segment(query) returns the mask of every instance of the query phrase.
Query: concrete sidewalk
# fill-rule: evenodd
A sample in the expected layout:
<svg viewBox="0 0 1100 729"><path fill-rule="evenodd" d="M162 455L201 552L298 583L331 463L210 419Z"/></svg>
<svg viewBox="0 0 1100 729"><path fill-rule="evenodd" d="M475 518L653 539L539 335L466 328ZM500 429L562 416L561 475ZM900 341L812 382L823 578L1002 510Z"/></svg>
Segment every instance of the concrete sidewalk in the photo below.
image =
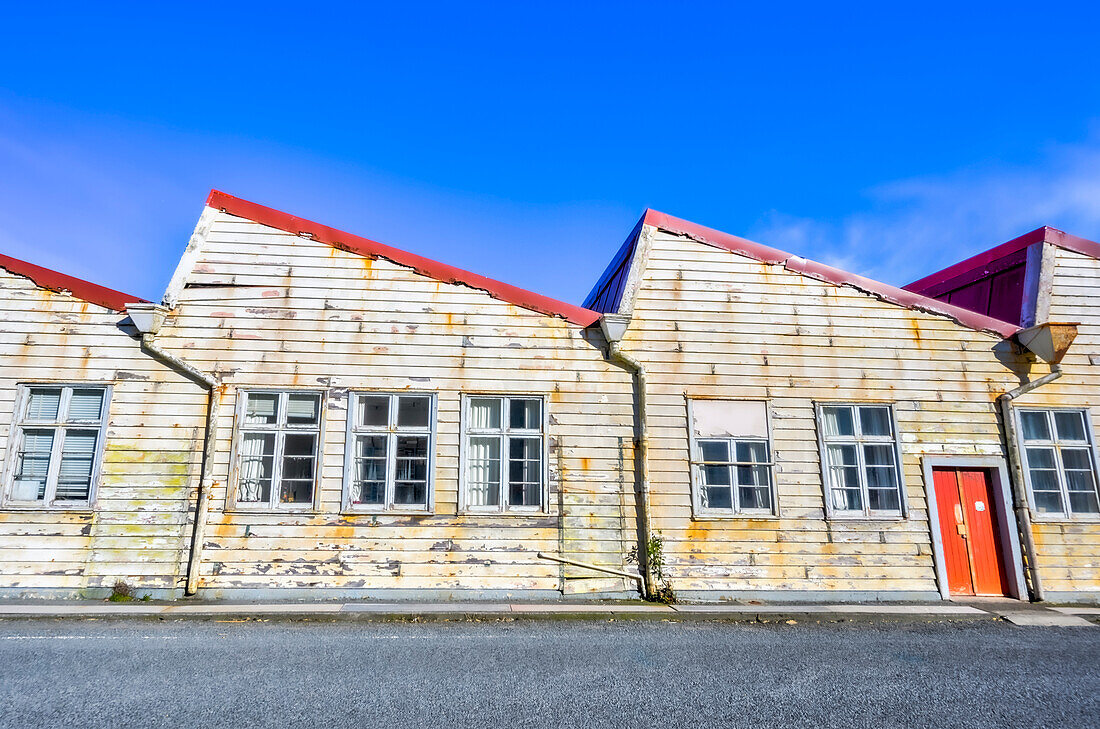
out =
<svg viewBox="0 0 1100 729"><path fill-rule="evenodd" d="M41 602L24 601L0 603L0 618L125 617L192 618L302 618L419 619L476 618L499 619L507 617L552 618L638 618L752 621L806 620L831 621L917 620L922 621L1003 619L1018 625L1095 627L1091 620L1100 620L1100 607L1048 607L1006 600L969 603L901 604L862 603L858 604L687 604L665 605L649 603L517 603L495 602L471 603L399 603L349 602L285 603L228 603L224 602L116 603L101 601Z"/></svg>

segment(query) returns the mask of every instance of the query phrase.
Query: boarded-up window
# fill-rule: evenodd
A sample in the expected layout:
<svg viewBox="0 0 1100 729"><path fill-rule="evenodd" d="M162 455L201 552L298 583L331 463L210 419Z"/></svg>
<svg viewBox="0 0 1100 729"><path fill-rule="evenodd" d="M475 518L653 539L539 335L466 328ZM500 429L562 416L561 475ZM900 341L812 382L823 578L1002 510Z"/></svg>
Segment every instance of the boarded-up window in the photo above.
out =
<svg viewBox="0 0 1100 729"><path fill-rule="evenodd" d="M57 385L21 386L16 420L11 437L16 449L14 466L5 489L5 501L14 505L29 505L68 508L89 504L92 499L103 448L109 388L101 386Z"/></svg>
<svg viewBox="0 0 1100 729"><path fill-rule="evenodd" d="M704 515L741 514L773 514L775 505L766 401L692 400L690 404L691 420L691 438L694 466L694 502L697 512Z"/></svg>

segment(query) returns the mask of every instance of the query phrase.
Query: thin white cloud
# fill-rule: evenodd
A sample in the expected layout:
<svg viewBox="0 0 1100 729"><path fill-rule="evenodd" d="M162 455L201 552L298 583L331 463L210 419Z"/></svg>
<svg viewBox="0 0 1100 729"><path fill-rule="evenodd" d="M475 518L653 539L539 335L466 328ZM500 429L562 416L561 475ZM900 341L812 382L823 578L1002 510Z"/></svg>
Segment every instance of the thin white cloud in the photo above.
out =
<svg viewBox="0 0 1100 729"><path fill-rule="evenodd" d="M986 165L949 174L893 181L867 191L868 207L834 222L820 222L773 210L750 231L753 238L869 277L901 285L1046 224L1092 239L1100 238L1100 138L1083 144L1051 147L1036 166Z"/></svg>

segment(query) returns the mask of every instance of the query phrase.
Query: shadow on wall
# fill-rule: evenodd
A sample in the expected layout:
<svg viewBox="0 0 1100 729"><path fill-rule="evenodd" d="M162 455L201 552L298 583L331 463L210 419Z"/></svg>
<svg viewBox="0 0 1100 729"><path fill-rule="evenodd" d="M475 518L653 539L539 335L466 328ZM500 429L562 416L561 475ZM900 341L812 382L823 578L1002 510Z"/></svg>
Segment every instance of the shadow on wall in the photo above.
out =
<svg viewBox="0 0 1100 729"><path fill-rule="evenodd" d="M1037 361L1036 357L1032 354L1023 350L1020 346L1008 339L1004 339L996 343L991 349L997 360L1017 377L1021 386L1032 379L1030 375L1033 366Z"/></svg>

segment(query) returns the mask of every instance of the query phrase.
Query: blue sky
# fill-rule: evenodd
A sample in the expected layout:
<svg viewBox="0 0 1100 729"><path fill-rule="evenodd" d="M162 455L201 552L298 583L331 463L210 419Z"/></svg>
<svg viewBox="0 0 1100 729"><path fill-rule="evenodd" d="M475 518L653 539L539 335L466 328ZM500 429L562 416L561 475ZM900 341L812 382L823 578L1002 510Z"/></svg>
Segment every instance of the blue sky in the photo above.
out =
<svg viewBox="0 0 1100 729"><path fill-rule="evenodd" d="M910 4L566 3L479 4L133 4L14 5L4 8L5 41L0 46L0 252L158 300L212 187L579 304L644 208L649 207L899 284L1044 224L1100 240L1100 7L1083 3Z"/></svg>

